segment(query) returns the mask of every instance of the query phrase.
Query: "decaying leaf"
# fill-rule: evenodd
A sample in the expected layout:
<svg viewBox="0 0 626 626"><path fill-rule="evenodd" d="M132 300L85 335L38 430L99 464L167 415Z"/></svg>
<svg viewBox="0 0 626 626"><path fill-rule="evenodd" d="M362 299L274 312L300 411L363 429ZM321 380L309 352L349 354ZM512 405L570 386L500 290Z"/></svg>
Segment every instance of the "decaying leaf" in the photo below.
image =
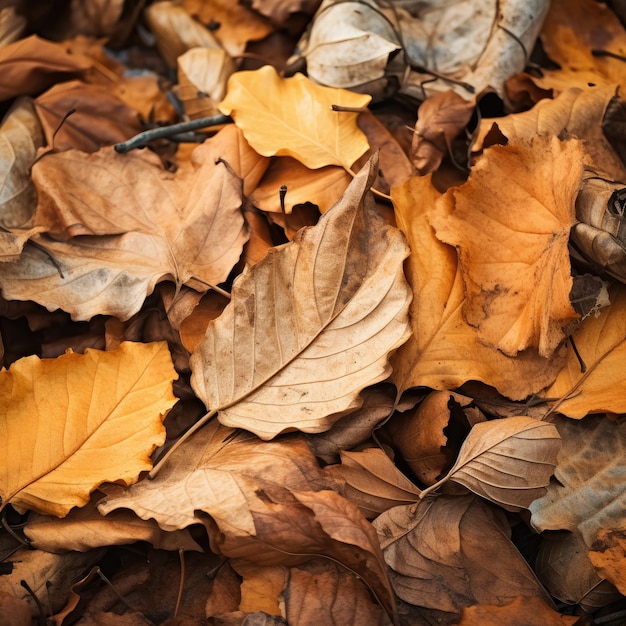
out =
<svg viewBox="0 0 626 626"><path fill-rule="evenodd" d="M561 142L556 138L538 136L530 144L509 142L505 147L495 146L487 151L474 167L467 183L448 192L449 203L445 210L432 215L432 222L440 239L457 247L466 294L463 311L468 323L476 327L481 341L512 356L529 347L537 348L541 356L550 357L565 337L563 327L577 316L569 301L572 280L570 275L568 245L569 230L575 221L575 201L582 175L582 145L576 141Z"/></svg>
<svg viewBox="0 0 626 626"><path fill-rule="evenodd" d="M529 507L532 513L531 524L538 530L567 530L580 533L588 548L592 546L600 529L623 529L626 525L626 494L623 464L626 442L626 421L622 417L615 422L602 415L585 417L581 422L558 416L553 420L562 439L562 447L555 472L556 481L551 483L545 496L534 501Z"/></svg>
<svg viewBox="0 0 626 626"><path fill-rule="evenodd" d="M554 425L523 416L475 424L466 439L453 466L445 477L426 491L431 491L447 480L452 480L510 511L518 511L522 508L528 508L531 503L545 493L556 464L557 456L560 449L560 437Z"/></svg>
<svg viewBox="0 0 626 626"><path fill-rule="evenodd" d="M356 120L358 113L352 112L332 111L332 105L361 108L367 106L371 99L368 95L355 94L345 90L325 87L316 84L301 74L283 80L271 66L264 66L257 71L236 72L229 81L227 95L218 107L223 114L232 116L236 124L243 132L246 139L257 152L265 156L291 156L310 168L315 169L328 165L338 165L349 169L357 159L365 153L369 146L365 137L358 128Z"/></svg>
<svg viewBox="0 0 626 626"><path fill-rule="evenodd" d="M621 594L626 594L626 530L623 529L611 530L600 529L597 534L596 539L593 543L589 552L588 556L598 573L613 584L618 589Z"/></svg>
<svg viewBox="0 0 626 626"><path fill-rule="evenodd" d="M129 485L136 480L140 472L151 468L150 455L166 439L162 419L176 401L172 391L172 382L176 377L166 343L143 344L125 343L117 350L108 353L88 349L84 355L69 353L56 359L41 360L34 356L21 359L0 374L1 396L6 399L0 415L0 492L3 507L10 503L15 507L63 517L72 507L86 505L91 491L106 481Z"/></svg>
<svg viewBox="0 0 626 626"><path fill-rule="evenodd" d="M411 254L407 262L407 277L415 295L410 307L412 336L398 351L392 359L394 372L392 379L401 392L411 387L425 386L440 390L453 389L470 380L479 380L493 386L509 398L519 400L540 391L552 382L558 373L562 359L556 354L550 360L540 357L534 349L528 349L511 358L481 343L476 329L466 322L463 315L465 293L456 251L436 238L428 217L432 209L437 210L440 196L427 177L411 178L406 184L392 190L397 222L409 240Z"/></svg>
<svg viewBox="0 0 626 626"><path fill-rule="evenodd" d="M209 324L205 338L191 357L193 388L209 409L219 411L219 418L225 425L241 427L269 439L284 431L297 429L307 432L319 432L327 429L344 414L360 406L359 392L365 387L385 379L389 374L387 354L406 340L408 332L408 307L410 295L402 270L402 262L408 252L404 237L378 214L368 190L375 175L375 164L372 160L356 177L338 203L313 228L300 230L291 245L271 250L263 260L245 271L233 286L232 301L220 317Z"/></svg>

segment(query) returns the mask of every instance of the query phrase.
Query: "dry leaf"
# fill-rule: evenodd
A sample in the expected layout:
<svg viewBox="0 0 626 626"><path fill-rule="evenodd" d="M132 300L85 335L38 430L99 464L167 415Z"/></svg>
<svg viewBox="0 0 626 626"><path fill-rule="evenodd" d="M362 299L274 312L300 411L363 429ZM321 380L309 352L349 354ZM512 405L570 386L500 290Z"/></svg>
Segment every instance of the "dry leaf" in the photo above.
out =
<svg viewBox="0 0 626 626"><path fill-rule="evenodd" d="M265 156L292 156L309 168L315 169L328 165L339 165L348 169L369 147L366 138L358 128L356 120L358 113L333 111L330 107L336 105L361 108L367 106L371 99L368 95L355 94L345 90L325 87L316 84L301 74L285 79L281 78L273 67L265 66L255 71L240 71L231 76L226 97L219 106L221 112L232 117L254 150Z"/></svg>
<svg viewBox="0 0 626 626"><path fill-rule="evenodd" d="M16 12L15 7L10 6L0 9L0 48L20 39L27 25L27 20Z"/></svg>
<svg viewBox="0 0 626 626"><path fill-rule="evenodd" d="M10 503L20 509L29 508L36 511L63 517L72 507L86 505L91 491L106 481L129 485L136 480L140 472L151 468L150 455L166 438L162 418L176 401L172 393L172 382L176 377L166 344L146 344L124 343L118 350L111 352L86 351L85 355L67 354L56 359L41 360L34 356L21 359L0 374L1 394L5 401L0 418L2 426L0 440L0 482L3 507Z"/></svg>
<svg viewBox="0 0 626 626"><path fill-rule="evenodd" d="M54 241L48 237L40 237L37 242L49 253L48 257L39 249L25 251L18 262L0 268L4 298L31 299L52 310L60 307L77 319L89 319L97 314L108 314L127 319L139 310L145 298L159 281L169 279L202 292L226 279L241 253L247 234L241 210L241 183L225 165L206 160L192 172L177 177L164 170L156 156L146 151L121 156L108 147L90 155L73 151L49 155L35 165L33 175L40 193L36 222L57 238L70 238L67 242Z"/></svg>
<svg viewBox="0 0 626 626"><path fill-rule="evenodd" d="M242 578L241 587L241 598L238 607L242 612L250 613L261 611L270 615L283 616L283 611L279 605L283 604L281 596L288 582L290 571L287 567L281 565L271 566L260 566L240 560L233 560L232 567Z"/></svg>
<svg viewBox="0 0 626 626"><path fill-rule="evenodd" d="M6 592L0 591L0 614L2 617L4 626L31 626L32 623L31 610L28 604L25 600L16 597Z"/></svg>
<svg viewBox="0 0 626 626"><path fill-rule="evenodd" d="M286 437L277 442L262 442L249 433L229 429L214 421L202 430L202 436L189 439L173 455L169 464L151 481L143 481L132 488L110 497L98 507L105 514L117 508L131 508L142 518L154 518L163 529L173 530L204 521L210 534L212 550L261 565L292 564L309 555L324 555L339 562L363 578L375 592L389 613L393 613L390 589L375 533L368 522L360 515L356 507L333 491L334 481L320 469L305 442L297 436ZM209 520L197 511L209 514Z"/></svg>
<svg viewBox="0 0 626 626"><path fill-rule="evenodd" d="M520 400L540 391L553 381L563 362L556 354L549 360L541 358L534 350L527 350L512 358L488 347L479 342L476 329L467 324L462 314L465 298L463 283L455 249L437 240L427 217L432 208L438 209L437 200L440 195L431 184L430 177L414 177L392 192L398 225L407 236L412 251L407 263L407 276L415 295L410 308L412 335L408 342L397 351L392 360L394 370L392 380L401 392L418 385L440 390L453 389L470 380L479 380L493 386L509 398Z"/></svg>
<svg viewBox="0 0 626 626"><path fill-rule="evenodd" d="M416 502L422 492L396 467L391 459L380 448L368 448L359 452L341 451L341 465L330 466L325 469L333 476L345 481L345 486L341 487L341 492L348 500L357 505L366 518L372 519L394 506Z"/></svg>
<svg viewBox="0 0 626 626"><path fill-rule="evenodd" d="M124 8L124 0L72 0L71 5L71 23L75 31L87 36L100 37L112 34L120 19Z"/></svg>
<svg viewBox="0 0 626 626"><path fill-rule="evenodd" d="M580 533L588 548L592 547L599 530L623 529L626 525L626 493L624 472L622 471L626 440L626 422L622 417L616 422L599 415L586 417L583 421L575 421L559 416L554 419L563 443L555 473L556 481L551 483L545 496L533 502L529 508L532 513L531 524L538 530L567 530Z"/></svg>
<svg viewBox="0 0 626 626"><path fill-rule="evenodd" d="M391 569L391 583L398 597L409 604L457 614L464 608L478 603L491 604L502 604L519 596L536 597L549 601L547 595L524 560L509 539L510 531L504 515L473 496L440 496L435 499L428 499L416 505L394 507L372 522L378 533L386 563Z"/></svg>
<svg viewBox="0 0 626 626"><path fill-rule="evenodd" d="M302 13L310 15L316 10L321 0L252 0L252 8L256 11L270 20L274 24L281 27L288 26L290 18L293 14L298 14Z"/></svg>
<svg viewBox="0 0 626 626"><path fill-rule="evenodd" d="M600 529L597 534L596 539L591 546L588 556L598 573L613 584L622 594L626 595L626 531L622 529L618 530L608 530Z"/></svg>
<svg viewBox="0 0 626 626"><path fill-rule="evenodd" d="M495 146L486 151L474 167L467 183L448 192L449 205L445 215L440 212L433 214L432 222L440 239L457 247L466 294L463 312L469 324L477 327L479 340L512 356L529 347L537 348L541 356L550 357L565 337L563 327L577 316L569 301L571 286L568 241L570 227L575 221L574 203L582 177L582 145L576 141L561 142L556 138L546 138L539 136L530 143L510 142L505 147Z"/></svg>
<svg viewBox="0 0 626 626"><path fill-rule="evenodd" d="M430 492L448 480L461 484L472 491L510 511L518 511L522 508L528 508L533 501L545 494L556 465L560 446L560 437L554 425L528 417L520 416L475 424L466 439L453 466L445 477L425 491Z"/></svg>
<svg viewBox="0 0 626 626"><path fill-rule="evenodd" d="M568 341L567 362L555 381L544 393L546 398L560 398L552 409L573 418L581 418L590 413L609 412L622 413L626 412L626 382L623 375L623 363L626 356L626 287L618 283L609 288L611 304L598 312L597 316L591 316L582 321L572 334L573 343Z"/></svg>
<svg viewBox="0 0 626 626"><path fill-rule="evenodd" d="M288 430L298 429L307 432L319 432L327 429L345 413L357 408L361 402L358 395L363 388L385 379L390 374L386 355L405 341L408 333L407 311L410 295L402 270L402 262L408 251L402 234L379 216L368 190L375 173L375 163L371 162L356 177L337 204L313 228L300 230L292 244L269 252L265 259L245 271L233 286L231 302L219 319L209 324L205 338L191 357L192 387L209 409L219 411L219 418L225 425L242 427L268 439Z"/></svg>
<svg viewBox="0 0 626 626"><path fill-rule="evenodd" d="M457 626L501 626L505 624L509 626L575 626L579 621L579 617L562 615L553 609L546 601L536 597L523 597L519 596L510 602L503 605L497 604L479 604L463 609L461 613L461 620Z"/></svg>

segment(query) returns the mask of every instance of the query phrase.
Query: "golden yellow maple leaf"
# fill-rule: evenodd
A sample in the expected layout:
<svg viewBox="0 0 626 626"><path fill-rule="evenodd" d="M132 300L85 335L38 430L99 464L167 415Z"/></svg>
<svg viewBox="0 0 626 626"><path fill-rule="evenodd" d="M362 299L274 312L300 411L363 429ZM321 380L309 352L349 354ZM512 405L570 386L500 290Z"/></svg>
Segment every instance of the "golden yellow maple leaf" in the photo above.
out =
<svg viewBox="0 0 626 626"><path fill-rule="evenodd" d="M86 504L92 491L105 481L129 485L136 481L140 472L151 469L150 454L166 440L162 418L176 401L172 391L172 381L177 378L166 342L144 344L125 342L115 351L105 352L88 349L84 355L69 353L55 359L40 359L35 356L25 357L0 373L0 397L4 398L0 411L0 494L3 506L11 502L15 507L63 517L72 507Z"/></svg>

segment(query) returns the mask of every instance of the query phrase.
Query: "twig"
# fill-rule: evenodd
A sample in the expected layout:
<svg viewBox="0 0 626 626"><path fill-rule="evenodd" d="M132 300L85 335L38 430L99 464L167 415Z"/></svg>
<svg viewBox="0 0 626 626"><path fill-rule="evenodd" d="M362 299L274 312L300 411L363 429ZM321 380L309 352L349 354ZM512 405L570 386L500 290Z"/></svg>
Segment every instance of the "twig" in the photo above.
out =
<svg viewBox="0 0 626 626"><path fill-rule="evenodd" d="M115 144L114 149L119 153L125 153L137 148L143 147L153 140L161 138L170 138L179 134L198 130L207 127L220 125L233 122L231 117L220 114L212 116L148 130L142 132L125 142Z"/></svg>

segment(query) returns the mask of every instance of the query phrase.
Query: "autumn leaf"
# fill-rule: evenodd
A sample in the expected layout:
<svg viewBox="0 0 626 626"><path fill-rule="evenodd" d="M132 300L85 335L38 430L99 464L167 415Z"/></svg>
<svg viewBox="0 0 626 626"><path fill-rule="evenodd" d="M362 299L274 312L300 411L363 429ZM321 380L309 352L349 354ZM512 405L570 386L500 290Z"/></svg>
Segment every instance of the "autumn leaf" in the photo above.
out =
<svg viewBox="0 0 626 626"><path fill-rule="evenodd" d="M588 417L581 421L574 421L564 417L555 417L554 422L562 439L562 447L555 472L556 481L551 483L545 496L534 501L529 507L532 514L531 523L538 530L567 530L580 533L588 548L592 547L599 529L621 529L625 527L626 495L624 484L623 462L626 439L626 422L622 419L615 423L601 415Z"/></svg>
<svg viewBox="0 0 626 626"><path fill-rule="evenodd" d="M344 414L360 406L359 391L389 376L388 353L405 341L408 333L407 311L410 294L401 268L408 249L402 235L378 214L368 190L375 175L375 163L371 162L356 177L338 203L313 228L300 230L292 244L270 252L264 259L245 272L233 287L231 303L217 320L209 324L205 338L191 357L192 385L196 393L210 410L219 411L219 421L229 426L245 428L268 440L284 431L298 429L308 433L324 431Z"/></svg>
<svg viewBox="0 0 626 626"><path fill-rule="evenodd" d="M626 287L617 283L608 290L612 304L598 312L597 316L589 316L572 332L572 340L568 343L567 362L552 385L545 390L545 398L559 398L552 409L573 418L581 418L590 413L609 412L622 413L626 412L625 382L622 373L624 359L626 355Z"/></svg>
<svg viewBox="0 0 626 626"><path fill-rule="evenodd" d="M453 389L470 380L479 380L493 386L509 398L520 400L543 389L553 381L559 370L561 361L556 354L548 361L531 349L518 353L514 359L479 342L477 330L466 322L463 313L465 293L456 251L436 238L428 217L431 210L437 211L440 195L432 185L429 177L411 178L407 183L392 190L397 223L407 237L412 250L407 263L407 277L415 295L410 307L412 335L393 357L393 370L392 380L401 392L411 387L424 386L439 390Z"/></svg>
<svg viewBox="0 0 626 626"><path fill-rule="evenodd" d="M518 511L522 508L528 508L531 503L545 493L556 464L560 445L560 439L556 428L551 424L527 417L521 416L475 424L463 444L455 463L446 476L423 492L422 497L448 480L456 482L510 511Z"/></svg>
<svg viewBox="0 0 626 626"><path fill-rule="evenodd" d="M597 534L596 540L594 541L588 554L590 560L600 575L611 582L622 594L626 594L626 527L618 530L610 530L600 529Z"/></svg>
<svg viewBox="0 0 626 626"><path fill-rule="evenodd" d="M267 156L291 156L309 168L315 169L328 165L339 165L347 169L368 150L369 146L365 137L358 128L356 120L358 113L332 111L332 105L361 108L367 106L371 99L368 95L355 94L345 90L325 87L316 84L301 74L285 79L281 78L271 66L265 66L255 71L236 72L229 80L227 94L218 107L221 112L232 117L252 147L260 154Z"/></svg>
<svg viewBox="0 0 626 626"><path fill-rule="evenodd" d="M117 351L107 352L88 350L82 355L69 353L56 359L41 360L34 356L19 360L8 370L0 372L0 383L5 401L0 418L0 492L3 507L8 504L62 517L73 507L86 504L90 492L106 480L128 485L137 480L140 472L151 468L150 455L165 439L162 417L176 403L170 387L176 376L165 343L145 344L125 343Z"/></svg>
<svg viewBox="0 0 626 626"><path fill-rule="evenodd" d="M496 146L486 151L474 167L467 183L448 192L450 202L446 211L433 214L432 223L440 240L457 247L466 294L463 311L468 323L476 327L481 341L512 356L529 347L536 348L541 356L550 357L565 337L563 327L577 316L569 301L572 280L570 275L568 245L569 230L575 221L575 200L582 177L582 146L577 141L561 142L555 138L536 137L531 144L509 142L505 147Z"/></svg>
<svg viewBox="0 0 626 626"><path fill-rule="evenodd" d="M179 285L185 284L201 292L225 280L239 258L247 235L241 210L241 183L224 164L207 161L178 178L165 171L156 156L145 153L118 155L109 147L92 154L72 151L47 156L35 165L34 178L40 197L35 221L60 242L44 235L37 240L38 249L25 251L18 261L0 269L4 298L33 300L52 310L60 307L77 319L89 319L97 314L110 314L125 319L136 313L157 282L169 278Z"/></svg>

